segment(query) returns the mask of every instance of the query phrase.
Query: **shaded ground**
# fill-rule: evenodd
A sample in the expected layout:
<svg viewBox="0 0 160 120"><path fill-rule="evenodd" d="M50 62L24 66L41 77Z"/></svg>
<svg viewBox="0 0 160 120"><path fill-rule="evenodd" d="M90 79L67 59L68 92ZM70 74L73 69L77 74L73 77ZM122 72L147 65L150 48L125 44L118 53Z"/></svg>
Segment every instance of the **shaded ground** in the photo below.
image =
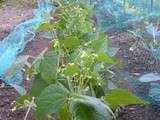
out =
<svg viewBox="0 0 160 120"><path fill-rule="evenodd" d="M160 110L158 110L148 106L129 106L121 110L121 113L120 111L119 116L117 120L160 120Z"/></svg>
<svg viewBox="0 0 160 120"><path fill-rule="evenodd" d="M12 88L8 87L9 88L4 87L6 88L0 88L0 120L23 120L26 113L26 109L23 109L16 111L13 112L12 110L14 106L14 104L13 104L15 99L18 95L16 91ZM27 119L28 120L34 120L34 118L32 116L34 115L31 115L31 112Z"/></svg>

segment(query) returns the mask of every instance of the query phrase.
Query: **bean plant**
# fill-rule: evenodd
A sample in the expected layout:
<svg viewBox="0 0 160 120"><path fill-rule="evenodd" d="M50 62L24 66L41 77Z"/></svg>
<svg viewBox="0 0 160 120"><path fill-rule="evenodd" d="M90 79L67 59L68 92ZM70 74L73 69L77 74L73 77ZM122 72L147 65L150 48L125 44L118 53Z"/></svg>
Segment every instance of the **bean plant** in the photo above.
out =
<svg viewBox="0 0 160 120"><path fill-rule="evenodd" d="M35 100L36 107L33 105L36 111L37 117L40 120L44 118L59 118L62 120L111 120L115 119L115 115L114 115L107 100L111 96L113 98L108 100L109 101L114 101L116 97L117 92L111 92L114 94L109 94L107 99L106 93L109 91L107 86L108 80L103 74L107 74L109 79L110 71L110 67L118 64L118 60L111 56L107 51L108 45L109 43L105 33L97 31L96 23L95 23L93 18L94 14L92 10L92 7L82 0L59 0L54 2L54 6L56 7L56 11L49 22L43 24L39 27L37 31L40 32L47 31L51 33L53 39L50 44L49 48L43 52L41 54L33 63L31 68L26 69L26 74L29 76L34 76L34 79L31 90L27 95L20 98L22 100L26 99L30 100L34 98ZM132 103L143 103L140 99L130 96ZM112 103L115 108L116 102ZM127 92L126 97L130 95ZM121 90L123 95L125 92ZM129 104L127 102L123 104ZM122 98L119 100L123 101Z"/></svg>

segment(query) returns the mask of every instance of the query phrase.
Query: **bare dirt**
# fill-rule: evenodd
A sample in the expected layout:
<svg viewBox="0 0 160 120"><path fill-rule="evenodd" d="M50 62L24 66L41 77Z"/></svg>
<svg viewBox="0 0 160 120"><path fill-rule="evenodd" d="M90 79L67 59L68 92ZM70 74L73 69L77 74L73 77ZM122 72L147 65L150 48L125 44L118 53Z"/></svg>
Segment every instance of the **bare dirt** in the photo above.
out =
<svg viewBox="0 0 160 120"><path fill-rule="evenodd" d="M1 39L5 36L12 30L13 30L16 25L21 22L26 20L27 19L32 17L33 9L34 9L33 5L32 5L27 2L22 2L25 0L19 1L21 0L5 0L2 2L0 2L0 39ZM32 0L28 0L30 1Z"/></svg>
<svg viewBox="0 0 160 120"><path fill-rule="evenodd" d="M13 88L7 87L3 88L0 88L0 120L23 120L27 110L26 109L16 110L18 111L13 111L14 105L15 105L14 102L17 97L18 97L18 94ZM34 118L32 114L30 113L27 119L28 120L34 120Z"/></svg>
<svg viewBox="0 0 160 120"><path fill-rule="evenodd" d="M123 109L119 112L119 116L117 120L160 120L160 110L159 110L156 108L154 108L150 106L143 106L137 105L139 106L133 105L135 106L128 106Z"/></svg>

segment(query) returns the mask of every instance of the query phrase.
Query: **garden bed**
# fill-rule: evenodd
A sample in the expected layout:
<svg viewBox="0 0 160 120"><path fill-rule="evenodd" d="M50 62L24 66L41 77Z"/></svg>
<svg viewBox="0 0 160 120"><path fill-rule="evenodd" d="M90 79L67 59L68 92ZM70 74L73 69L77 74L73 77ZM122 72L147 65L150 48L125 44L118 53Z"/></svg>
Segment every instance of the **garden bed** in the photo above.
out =
<svg viewBox="0 0 160 120"><path fill-rule="evenodd" d="M133 51L129 50L134 41L134 40L129 37L128 33L124 32L120 33L114 33L109 35L109 37L112 41L112 46L120 48L119 53L118 51L117 56L121 61L123 63L123 67L120 69L125 73L127 73L134 76L139 76L145 73L154 72L160 72L160 61L154 60L153 58L148 51L143 50ZM6 36L13 30L14 26L23 21L31 17L32 16L33 8L31 7L30 9L21 7L19 7L24 9L22 9L16 8L14 5L14 7L7 3L7 7L0 9L0 16L1 14L0 23L0 39L4 38ZM18 97L18 93L12 88L8 86L3 86L2 82L1 80L0 89L0 120L22 120L24 117L26 113L26 109L24 109L16 111L11 111L14 107L14 102L17 97ZM152 106L149 106L135 105L133 106L127 106L125 107L120 109L119 112L118 120L160 120L160 111L156 108ZM27 45L23 53L23 54L28 55L36 56L45 49L49 45L49 41L45 40L44 39L41 34L37 34L37 36L35 40ZM27 119L30 120L34 120L34 116L30 111L30 113ZM25 81L25 87L29 87L30 86L30 82L29 81Z"/></svg>
<svg viewBox="0 0 160 120"><path fill-rule="evenodd" d="M135 75L140 75L140 74L152 71L152 69L147 69L149 64L144 64L147 62L143 61L142 60L143 56L140 56L145 53L145 56L149 56L150 55L149 54L143 51L141 54L136 52L135 52L133 57L133 53L131 54L128 50L128 49L132 43L132 42L129 37L126 37L127 34L125 33L116 33L112 35L109 37L112 38L112 41L116 47L120 47L120 50L117 55L125 65L125 66L123 69L124 72L130 72L130 74ZM159 120L160 118L160 111L159 111L151 106L141 106L134 105L136 106L128 106L124 108L120 109L119 114L118 120L153 120L153 116L155 117L154 120ZM22 110L14 112L11 111L12 107L13 107L12 102L16 99L18 95L14 89L6 87L8 88L0 88L1 90L0 99L2 100L0 104L1 105L0 110L0 120L2 116L2 120L21 120L22 116L23 118L27 110ZM42 40L41 39L38 43L38 37L37 40L29 44L24 51L25 54L30 54L35 55L41 51L42 49L43 48L47 46L47 44ZM29 114L28 120L34 120L34 119L31 114L30 116ZM144 67L142 70L142 66ZM151 57L148 57L148 58L149 59ZM36 49L37 51L37 52L35 51ZM29 85L28 83L27 86Z"/></svg>

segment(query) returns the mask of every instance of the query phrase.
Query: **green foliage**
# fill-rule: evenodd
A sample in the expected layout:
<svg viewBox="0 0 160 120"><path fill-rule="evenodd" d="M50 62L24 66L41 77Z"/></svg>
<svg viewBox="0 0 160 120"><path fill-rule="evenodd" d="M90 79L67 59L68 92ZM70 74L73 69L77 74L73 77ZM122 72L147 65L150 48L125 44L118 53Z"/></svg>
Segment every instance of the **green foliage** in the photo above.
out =
<svg viewBox="0 0 160 120"><path fill-rule="evenodd" d="M65 75L72 76L73 76L80 73L80 71L79 67L74 64L69 64L66 66L65 73L64 71Z"/></svg>
<svg viewBox="0 0 160 120"><path fill-rule="evenodd" d="M70 37L66 37L64 43L64 47L68 49L73 49L77 48L80 44L81 41L76 37L72 36L68 36Z"/></svg>
<svg viewBox="0 0 160 120"><path fill-rule="evenodd" d="M68 105L65 104L63 108L62 109L59 114L60 114L61 120L74 120L70 112L69 113L69 109Z"/></svg>
<svg viewBox="0 0 160 120"><path fill-rule="evenodd" d="M105 99L113 109L115 109L120 106L124 106L132 104L144 104L144 101L134 95L128 91L123 89L114 89L116 90L112 90L109 92L108 93L105 98Z"/></svg>
<svg viewBox="0 0 160 120"><path fill-rule="evenodd" d="M47 23L42 24L37 31L50 31L53 35L54 40L51 44L49 49L41 54L40 56L33 64L30 71L32 71L35 78L33 83L32 88L29 94L29 98L36 97L36 101L37 107L36 109L38 118L42 118L52 116L54 117L54 114L58 114L62 120L110 120L115 118L111 110L108 105L103 102L101 98L106 94L106 92L103 85L104 81L103 73L109 72L109 67L118 64L117 60L113 56L111 57L107 50L108 48L108 40L105 34L96 30L96 26L93 24L92 17L92 8L82 0L59 0L54 2L57 12L53 16L54 20Z"/></svg>
<svg viewBox="0 0 160 120"><path fill-rule="evenodd" d="M50 23L43 23L37 30L37 32L42 32L50 29Z"/></svg>
<svg viewBox="0 0 160 120"><path fill-rule="evenodd" d="M30 92L31 97L32 96L36 96L35 97L39 96L41 92L42 92L44 88L46 88L49 84L44 80L43 79L40 74L37 74L35 77L34 81L32 83L32 88Z"/></svg>
<svg viewBox="0 0 160 120"><path fill-rule="evenodd" d="M108 45L108 41L106 37L105 33L100 32L95 40L91 41L91 47L95 50L99 50L102 46L103 45L105 47L109 46Z"/></svg>
<svg viewBox="0 0 160 120"><path fill-rule="evenodd" d="M46 81L47 83L51 83L55 82L55 81L57 77L56 78L57 72L58 60L58 56L55 52L51 51L47 51L45 55L44 56L43 60L42 60L40 65L39 68L39 69L42 79Z"/></svg>
<svg viewBox="0 0 160 120"><path fill-rule="evenodd" d="M77 120L111 120L113 118L113 114L110 108L105 104L98 99L93 97L85 96L79 96L73 100L70 105L70 110L72 114L75 118Z"/></svg>
<svg viewBox="0 0 160 120"><path fill-rule="evenodd" d="M117 62L108 55L105 51L101 50L97 52L98 57L96 58L97 62L103 62L112 64L116 64Z"/></svg>
<svg viewBox="0 0 160 120"><path fill-rule="evenodd" d="M44 117L46 115L60 111L67 101L68 97L69 99L70 94L68 90L63 86L60 84L52 84L50 85L42 91L42 92L38 98L37 103L37 111L39 118L40 116Z"/></svg>

